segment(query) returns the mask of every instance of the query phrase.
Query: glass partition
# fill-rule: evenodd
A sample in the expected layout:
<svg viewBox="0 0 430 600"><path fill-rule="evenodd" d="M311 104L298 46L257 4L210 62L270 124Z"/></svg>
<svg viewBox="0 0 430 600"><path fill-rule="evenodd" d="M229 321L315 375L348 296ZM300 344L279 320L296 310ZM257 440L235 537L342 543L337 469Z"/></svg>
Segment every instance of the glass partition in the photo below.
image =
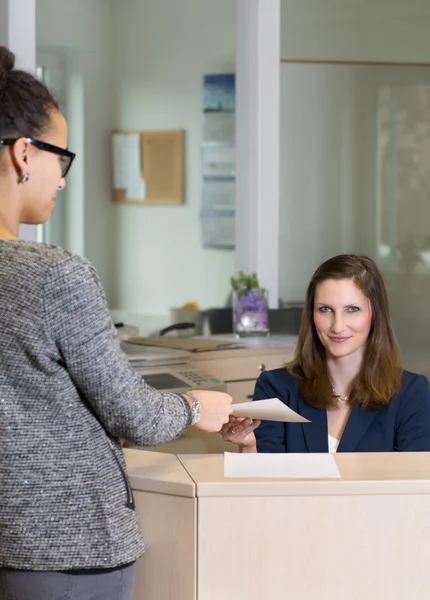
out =
<svg viewBox="0 0 430 600"><path fill-rule="evenodd" d="M318 264L333 255L348 252L367 254L376 260L383 273L389 293L393 321L407 367L430 375L430 320L427 309L430 300L430 67L407 66L339 64L281 63L281 144L280 259L280 295L283 306L303 302L307 282Z"/></svg>

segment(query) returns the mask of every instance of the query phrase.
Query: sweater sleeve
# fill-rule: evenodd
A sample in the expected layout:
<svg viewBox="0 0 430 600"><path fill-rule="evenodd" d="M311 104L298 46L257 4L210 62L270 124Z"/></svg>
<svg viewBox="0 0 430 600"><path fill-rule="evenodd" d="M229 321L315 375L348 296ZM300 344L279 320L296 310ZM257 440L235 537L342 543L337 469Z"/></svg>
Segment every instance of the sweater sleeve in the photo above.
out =
<svg viewBox="0 0 430 600"><path fill-rule="evenodd" d="M139 375L133 371L125 354L120 347L116 331L109 312L104 292L95 269L89 262L76 256L71 256L50 267L50 272L45 283L44 298L45 320L49 337L53 340L62 362L83 400L89 404L110 436L122 438L139 445L155 445L174 439L183 433L191 421L190 409L186 400L173 393L163 393L146 384Z"/></svg>

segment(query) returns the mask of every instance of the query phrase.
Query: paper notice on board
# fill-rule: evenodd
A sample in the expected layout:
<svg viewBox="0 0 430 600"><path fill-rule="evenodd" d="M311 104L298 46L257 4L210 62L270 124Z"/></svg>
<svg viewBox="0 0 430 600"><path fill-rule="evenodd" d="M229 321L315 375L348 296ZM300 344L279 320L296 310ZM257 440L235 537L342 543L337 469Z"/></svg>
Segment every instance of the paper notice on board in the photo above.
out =
<svg viewBox="0 0 430 600"><path fill-rule="evenodd" d="M236 187L235 180L210 179L206 179L203 181L202 192L202 211L230 211L235 210L236 202Z"/></svg>
<svg viewBox="0 0 430 600"><path fill-rule="evenodd" d="M144 200L146 197L146 185L142 175L141 141L140 136L137 132L136 134L113 134L113 163L114 189L126 190L126 196L128 200Z"/></svg>
<svg viewBox="0 0 430 600"><path fill-rule="evenodd" d="M235 139L236 124L235 119L235 112L206 112L204 115L203 138L204 142L221 142L234 143Z"/></svg>
<svg viewBox="0 0 430 600"><path fill-rule="evenodd" d="M287 422L308 423L309 421L285 405L282 401L277 398L270 398L272 399L267 399L241 403L233 404L233 412L234 416L274 421Z"/></svg>
<svg viewBox="0 0 430 600"><path fill-rule="evenodd" d="M272 478L295 479L312 479L341 478L340 473L333 455L328 453L293 454L283 453L224 453L224 477L241 478Z"/></svg>
<svg viewBox="0 0 430 600"><path fill-rule="evenodd" d="M203 247L208 248L234 248L235 242L235 224L234 211L218 211L208 210L201 215L202 239Z"/></svg>
<svg viewBox="0 0 430 600"><path fill-rule="evenodd" d="M143 178L130 183L126 189L126 196L127 200L133 201L133 200L137 201L146 200L146 182Z"/></svg>
<svg viewBox="0 0 430 600"><path fill-rule="evenodd" d="M215 145L217 146L203 146L202 166L203 174L206 177L220 178L231 177L235 177L236 173L236 148L232 146Z"/></svg>

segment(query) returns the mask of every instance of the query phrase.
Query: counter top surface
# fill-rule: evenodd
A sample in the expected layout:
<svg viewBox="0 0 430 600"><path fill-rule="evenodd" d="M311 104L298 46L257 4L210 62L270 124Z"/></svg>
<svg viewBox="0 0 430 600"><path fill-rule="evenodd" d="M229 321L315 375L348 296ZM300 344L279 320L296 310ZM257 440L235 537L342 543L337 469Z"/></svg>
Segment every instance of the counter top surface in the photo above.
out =
<svg viewBox="0 0 430 600"><path fill-rule="evenodd" d="M422 493L430 493L430 453L339 453L334 456L341 475L341 479L311 479L225 478L223 474L223 455L180 455L179 458L197 485L197 496L225 496L320 495Z"/></svg>
<svg viewBox="0 0 430 600"><path fill-rule="evenodd" d="M224 335L210 336L216 339L224 340L228 342L242 344L242 347L234 348L227 348L209 351L205 351L192 353L191 362L206 360L237 357L246 356L260 356L262 353L267 354L281 354L286 351L288 352L288 360L297 343L297 336L284 334L277 335L273 335L251 338L244 338L238 339L233 335Z"/></svg>
<svg viewBox="0 0 430 600"><path fill-rule="evenodd" d="M132 487L136 489L189 497L232 496L269 496L387 494L401 494L430 493L430 453L341 453L334 455L341 475L341 479L305 479L233 478L225 478L223 474L223 455L210 454L198 455L175 455L126 449L125 453Z"/></svg>
<svg viewBox="0 0 430 600"><path fill-rule="evenodd" d="M192 497L196 496L196 486L194 481L187 472L177 456L173 454L132 449L124 449L124 453L126 460L129 478L133 489L158 493L181 496Z"/></svg>

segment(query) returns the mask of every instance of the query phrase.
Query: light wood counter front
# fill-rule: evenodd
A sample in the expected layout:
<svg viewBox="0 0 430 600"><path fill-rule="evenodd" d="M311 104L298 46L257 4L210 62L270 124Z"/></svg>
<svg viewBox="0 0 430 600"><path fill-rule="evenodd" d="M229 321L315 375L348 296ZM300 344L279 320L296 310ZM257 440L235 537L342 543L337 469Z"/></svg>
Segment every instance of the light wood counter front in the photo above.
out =
<svg viewBox="0 0 430 600"><path fill-rule="evenodd" d="M135 600L336 600L428 600L430 588L430 453L348 454L334 455L342 478L319 480L257 479L232 479L223 477L223 455L170 455L136 450L125 452L144 534L149 544L148 553L139 561Z"/></svg>

